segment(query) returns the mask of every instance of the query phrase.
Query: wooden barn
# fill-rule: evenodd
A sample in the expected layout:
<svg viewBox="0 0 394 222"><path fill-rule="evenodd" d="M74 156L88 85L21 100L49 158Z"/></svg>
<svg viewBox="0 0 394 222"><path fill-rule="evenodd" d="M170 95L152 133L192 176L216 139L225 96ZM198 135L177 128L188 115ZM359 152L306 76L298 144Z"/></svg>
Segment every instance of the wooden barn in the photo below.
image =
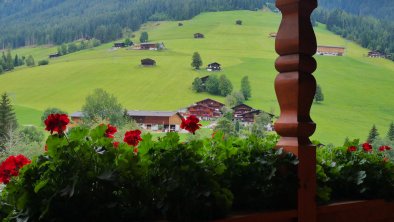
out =
<svg viewBox="0 0 394 222"><path fill-rule="evenodd" d="M247 112L240 115L237 119L244 123L253 123L255 120L255 116L260 114L261 112L261 110L253 110L248 112Z"/></svg>
<svg viewBox="0 0 394 222"><path fill-rule="evenodd" d="M183 23L178 23L178 26L183 26Z"/></svg>
<svg viewBox="0 0 394 222"><path fill-rule="evenodd" d="M142 50L161 50L165 49L164 43L163 42L161 43L142 43L139 45L139 49Z"/></svg>
<svg viewBox="0 0 394 222"><path fill-rule="evenodd" d="M318 55L335 56L343 56L345 52L345 48L344 47L336 46L317 46L317 53Z"/></svg>
<svg viewBox="0 0 394 222"><path fill-rule="evenodd" d="M236 22L236 25L242 25L242 20L236 20L235 24Z"/></svg>
<svg viewBox="0 0 394 222"><path fill-rule="evenodd" d="M180 131L180 125L182 122L182 117L180 113L172 111L144 111L130 110L126 112L128 117L133 119L143 128L149 130L156 131L160 130L165 132L174 131Z"/></svg>
<svg viewBox="0 0 394 222"><path fill-rule="evenodd" d="M199 33L195 33L194 36L194 38L198 39L206 37L203 35L205 34Z"/></svg>
<svg viewBox="0 0 394 222"><path fill-rule="evenodd" d="M225 105L222 103L212 99L209 98L196 102L196 104L203 105L204 105L213 109L216 111L220 112L221 110Z"/></svg>
<svg viewBox="0 0 394 222"><path fill-rule="evenodd" d="M118 43L114 43L114 47L117 48L122 48L126 47L125 43L121 42L116 42Z"/></svg>
<svg viewBox="0 0 394 222"><path fill-rule="evenodd" d="M59 57L62 56L58 53L53 53L55 54L50 54L49 57L50 59Z"/></svg>
<svg viewBox="0 0 394 222"><path fill-rule="evenodd" d="M373 58L386 58L386 54L378 51L371 51L369 52L368 53L368 57Z"/></svg>
<svg viewBox="0 0 394 222"><path fill-rule="evenodd" d="M148 58L143 59L141 61L141 65L144 66L154 66L156 65L156 61L152 59Z"/></svg>
<svg viewBox="0 0 394 222"><path fill-rule="evenodd" d="M215 62L214 63L208 64L207 68L205 69L208 71L221 71L221 65L219 63Z"/></svg>

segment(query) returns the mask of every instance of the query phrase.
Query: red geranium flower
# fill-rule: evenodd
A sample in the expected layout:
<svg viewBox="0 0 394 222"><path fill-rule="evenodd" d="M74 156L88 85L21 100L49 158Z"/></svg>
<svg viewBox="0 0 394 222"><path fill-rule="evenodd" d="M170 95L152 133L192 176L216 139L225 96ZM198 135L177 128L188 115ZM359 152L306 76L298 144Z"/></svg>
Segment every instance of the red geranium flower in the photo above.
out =
<svg viewBox="0 0 394 222"><path fill-rule="evenodd" d="M372 147L371 144L367 143L363 143L365 144L362 144L363 150L366 152L371 152L372 151Z"/></svg>
<svg viewBox="0 0 394 222"><path fill-rule="evenodd" d="M116 150L119 146L119 142L113 142L113 145Z"/></svg>
<svg viewBox="0 0 394 222"><path fill-rule="evenodd" d="M380 146L379 148L379 152L380 151L382 152L386 150L385 146Z"/></svg>
<svg viewBox="0 0 394 222"><path fill-rule="evenodd" d="M20 169L25 165L30 163L31 162L29 159L22 155L17 155L19 156L11 156L1 163L0 168L0 184L1 182L5 184L9 183L10 180L12 176L18 176L19 172Z"/></svg>
<svg viewBox="0 0 394 222"><path fill-rule="evenodd" d="M137 146L142 139L140 135L141 135L141 131L139 130L132 130L125 133L124 142L132 146Z"/></svg>
<svg viewBox="0 0 394 222"><path fill-rule="evenodd" d="M199 124L199 120L195 115L191 115L185 119L182 118L181 128L186 130L190 132L191 133L195 134L195 131L199 129L200 129L201 124Z"/></svg>
<svg viewBox="0 0 394 222"><path fill-rule="evenodd" d="M67 125L70 121L67 115L65 114L50 114L44 122L46 126L46 130L51 132L52 135L54 131L57 132L59 133L57 134L61 134L66 130L67 126Z"/></svg>
<svg viewBox="0 0 394 222"><path fill-rule="evenodd" d="M109 138L114 138L114 134L117 132L117 128L116 127L109 124L107 125L107 129L105 133L105 136Z"/></svg>
<svg viewBox="0 0 394 222"><path fill-rule="evenodd" d="M348 146L348 151L350 152L354 152L357 151L357 147L355 146L350 146L349 148Z"/></svg>

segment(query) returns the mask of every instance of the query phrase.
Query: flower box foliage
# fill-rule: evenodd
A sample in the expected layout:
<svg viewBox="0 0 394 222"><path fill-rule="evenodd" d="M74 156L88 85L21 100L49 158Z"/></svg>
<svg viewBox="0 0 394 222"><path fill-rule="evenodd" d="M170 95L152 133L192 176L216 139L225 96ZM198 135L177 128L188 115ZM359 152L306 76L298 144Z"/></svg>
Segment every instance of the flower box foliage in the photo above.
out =
<svg viewBox="0 0 394 222"><path fill-rule="evenodd" d="M151 134L142 134L138 129L126 132L123 142L115 140L116 127L109 125L100 125L92 129L81 127L75 127L65 133L65 126L68 122L66 116L52 114L46 121L47 130L54 134L48 137L45 148L48 152L30 161L24 160L25 167L17 166L18 173L12 171L14 175L8 175L6 170L1 167L0 174L8 176L7 185L1 194L0 205L0 218L4 221L134 221L167 219L173 221L209 220L226 216L232 210L260 210L290 208L295 208L298 185L296 172L298 161L295 156L274 148L278 137L274 135L263 138L254 136L244 139L226 136L218 131L210 139L196 139L189 142L181 142L177 133L169 133L155 141ZM329 201L333 198L374 198L379 197L392 198L394 189L394 167L392 162L386 161L386 152L377 150L365 151L356 143L356 150L347 148L351 145L337 148L319 148L317 169L319 189L318 195L320 202ZM193 117L183 120L183 127L192 133L200 128L198 119Z"/></svg>

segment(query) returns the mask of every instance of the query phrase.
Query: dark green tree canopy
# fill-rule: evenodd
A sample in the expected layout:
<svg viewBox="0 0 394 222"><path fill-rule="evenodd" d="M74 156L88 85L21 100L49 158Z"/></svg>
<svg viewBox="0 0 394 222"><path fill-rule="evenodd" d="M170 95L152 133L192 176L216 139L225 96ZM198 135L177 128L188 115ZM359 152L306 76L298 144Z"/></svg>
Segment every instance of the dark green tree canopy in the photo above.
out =
<svg viewBox="0 0 394 222"><path fill-rule="evenodd" d="M192 57L192 61L191 66L196 69L198 70L203 64L200 54L198 52L194 52Z"/></svg>
<svg viewBox="0 0 394 222"><path fill-rule="evenodd" d="M389 140L394 142L394 122L391 122L390 127L389 125L389 129L387 135L387 139L389 139Z"/></svg>
<svg viewBox="0 0 394 222"><path fill-rule="evenodd" d="M231 82L225 75L221 75L219 81L219 91L221 96L226 96L230 94L231 94L232 90L233 90L233 86Z"/></svg>
<svg viewBox="0 0 394 222"><path fill-rule="evenodd" d="M219 80L216 76L212 75L210 75L205 84L206 90L209 93L214 95L218 95L220 94L219 85Z"/></svg>
<svg viewBox="0 0 394 222"><path fill-rule="evenodd" d="M18 125L15 113L12 106L11 101L7 93L3 93L1 96L0 107L0 149L5 149L4 145L10 136L9 134L17 129Z"/></svg>
<svg viewBox="0 0 394 222"><path fill-rule="evenodd" d="M204 88L202 80L200 78L196 77L193 82L192 85L194 91L199 92L203 92L205 88Z"/></svg>
<svg viewBox="0 0 394 222"><path fill-rule="evenodd" d="M141 43L148 42L149 41L149 37L147 32L142 32L140 36L140 41Z"/></svg>
<svg viewBox="0 0 394 222"><path fill-rule="evenodd" d="M96 89L93 93L87 96L85 103L82 108L82 111L84 115L84 123L88 125L98 124L108 120L110 124L115 125L119 127L123 126L126 122L124 114L124 109L120 103L118 103L117 98L113 95L109 94L109 93L102 89Z"/></svg>
<svg viewBox="0 0 394 222"><path fill-rule="evenodd" d="M324 101L324 95L322 91L322 89L320 85L317 85L315 94L314 99L314 100L316 103L320 103L320 102Z"/></svg>
<svg viewBox="0 0 394 222"><path fill-rule="evenodd" d="M241 81L241 91L246 101L247 100L250 98L251 98L251 88L250 83L248 77L249 76L244 76Z"/></svg>
<svg viewBox="0 0 394 222"><path fill-rule="evenodd" d="M368 136L367 141L369 143L373 143L375 139L377 139L379 135L378 131L375 125L376 124L374 124L371 129Z"/></svg>

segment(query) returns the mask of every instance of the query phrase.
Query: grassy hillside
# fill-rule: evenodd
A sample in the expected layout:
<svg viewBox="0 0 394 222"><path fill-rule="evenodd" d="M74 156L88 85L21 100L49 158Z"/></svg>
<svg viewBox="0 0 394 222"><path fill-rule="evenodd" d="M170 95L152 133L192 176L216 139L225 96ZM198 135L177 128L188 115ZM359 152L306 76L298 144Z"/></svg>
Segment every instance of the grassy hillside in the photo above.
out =
<svg viewBox="0 0 394 222"><path fill-rule="evenodd" d="M141 29L149 32L150 40L163 42L168 49L160 52L150 51L138 51L122 49L114 51L109 50L112 44L106 44L94 49L86 50L64 56L50 61L50 65L42 67L22 68L0 76L0 89L11 93L17 106L17 114L23 124L37 124L40 112L48 107L58 107L69 112L80 110L86 96L96 88L102 88L116 95L121 103L128 109L175 110L189 105L198 100L208 97L224 101L224 98L211 96L207 94L196 94L191 89L191 83L195 77L210 74L205 71L193 71L190 66L192 53L196 50L201 54L204 64L216 61L222 64L224 70L220 73L228 76L238 91L242 76L248 75L252 85L252 97L248 104L254 107L279 113L273 85L274 79L277 73L273 65L277 55L274 50L274 39L268 38L268 34L277 30L280 20L280 15L267 12L234 11L202 14L189 21L183 21L184 26L178 27L178 22L155 22L146 25ZM372 59L364 57L366 50L327 31L323 25L319 25L316 29L318 44L346 46L346 55L342 57L329 57L317 56L318 68L315 75L323 90L325 101L321 104L313 104L312 117L319 127L313 138L326 143L332 142L337 144L342 143L346 136L365 139L372 124L376 124L381 134L385 134L390 122L394 120L394 101L390 95L394 95L394 63L383 59ZM50 52L55 52L56 48L18 49L17 54L34 53L37 60L47 57ZM157 60L157 67L145 68L139 66L140 60L147 57ZM193 39L194 32L205 33L206 39ZM242 26L234 25L237 19L244 21Z"/></svg>

